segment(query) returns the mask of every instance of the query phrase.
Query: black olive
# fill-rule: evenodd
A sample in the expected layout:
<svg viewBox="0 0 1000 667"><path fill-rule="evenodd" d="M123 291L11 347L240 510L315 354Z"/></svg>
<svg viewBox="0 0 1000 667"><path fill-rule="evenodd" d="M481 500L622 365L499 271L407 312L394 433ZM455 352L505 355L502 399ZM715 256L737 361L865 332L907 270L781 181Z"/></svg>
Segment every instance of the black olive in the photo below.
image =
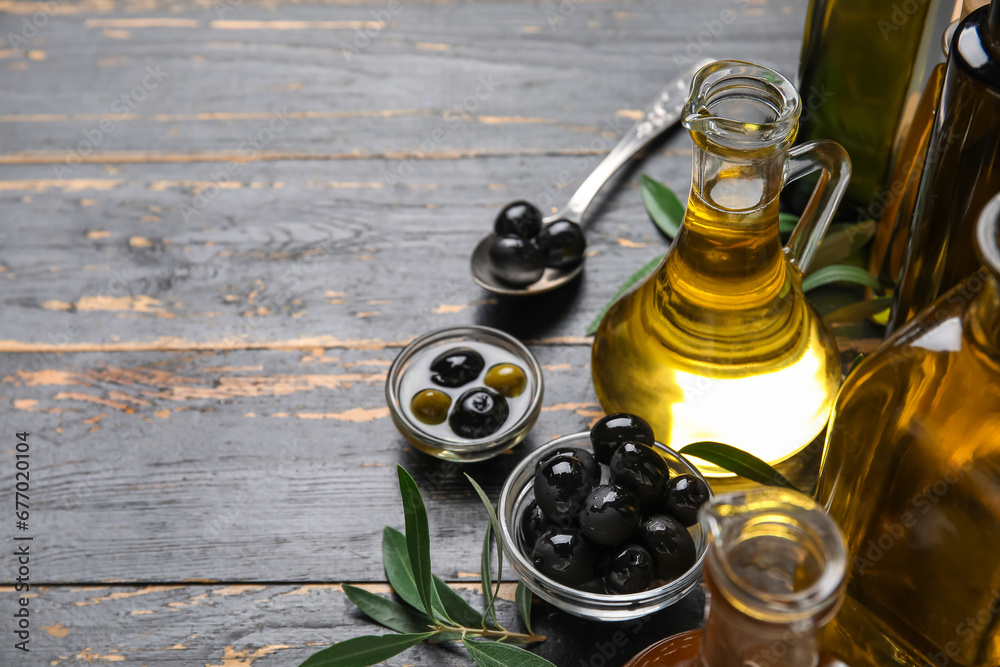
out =
<svg viewBox="0 0 1000 667"><path fill-rule="evenodd" d="M601 474L600 464L596 460L591 452L577 447L560 447L539 460L536 464L536 473L547 463L554 460L558 457L570 457L578 459L583 465L587 475L593 486L597 486L600 482Z"/></svg>
<svg viewBox="0 0 1000 667"><path fill-rule="evenodd" d="M634 544L629 544L622 549L612 558L604 578L609 593L616 594L629 594L641 592L649 589L656 576L654 561L649 552L641 546Z"/></svg>
<svg viewBox="0 0 1000 667"><path fill-rule="evenodd" d="M637 495L643 507L648 508L659 500L670 477L670 470L664 458L658 454L656 450L645 444L628 442L617 448L610 461L611 480L616 484L630 490Z"/></svg>
<svg viewBox="0 0 1000 667"><path fill-rule="evenodd" d="M692 537L688 530L675 518L667 515L653 515L645 519L641 524L637 533L638 540L652 556L656 567L656 575L665 582L674 580L686 572L696 563L696 548Z"/></svg>
<svg viewBox="0 0 1000 667"><path fill-rule="evenodd" d="M590 433L595 455L600 463L609 463L614 451L621 445L627 442L635 442L653 446L655 439L652 429L649 424L639 417L625 413L615 413L604 417L594 425Z"/></svg>
<svg viewBox="0 0 1000 667"><path fill-rule="evenodd" d="M527 201L514 201L503 208L497 216L494 225L494 231L499 236L518 236L525 239L535 238L541 230L542 215L537 207Z"/></svg>
<svg viewBox="0 0 1000 667"><path fill-rule="evenodd" d="M665 502L667 511L685 526L691 526L698 522L697 514L700 507L709 500L709 489L706 483L693 475L687 474L675 477L668 482L665 488Z"/></svg>
<svg viewBox="0 0 1000 667"><path fill-rule="evenodd" d="M532 560L537 570L548 577L566 586L579 586L594 578L595 553L593 548L577 529L554 529L548 531L536 541L532 555Z"/></svg>
<svg viewBox="0 0 1000 667"><path fill-rule="evenodd" d="M538 245L544 255L545 266L560 269L572 268L582 261L586 245L585 237L579 225L566 220L560 220L544 226L537 237Z"/></svg>
<svg viewBox="0 0 1000 667"><path fill-rule="evenodd" d="M600 485L587 496L580 514L580 524L583 534L594 543L605 545L614 545L629 539L639 523L641 518L639 500L632 492L614 485Z"/></svg>
<svg viewBox="0 0 1000 667"><path fill-rule="evenodd" d="M522 287L535 283L542 277L545 269L545 260L542 252L533 240L527 240L517 236L495 237L489 248L489 258L491 271L500 280L513 286Z"/></svg>
<svg viewBox="0 0 1000 667"><path fill-rule="evenodd" d="M603 576L599 576L585 582L582 584L575 586L576 589L581 591L599 594L606 594L608 593Z"/></svg>
<svg viewBox="0 0 1000 667"><path fill-rule="evenodd" d="M574 525L584 501L594 486L591 475L587 471L585 465L575 457L558 457L545 463L536 471L533 482L535 499L550 521L561 527L566 528Z"/></svg>
<svg viewBox="0 0 1000 667"><path fill-rule="evenodd" d="M530 553L539 537L540 537L553 526L536 501L532 501L525 509L522 516L520 527L520 535L523 545L523 549Z"/></svg>
<svg viewBox="0 0 1000 667"><path fill-rule="evenodd" d="M449 425L454 432L461 437L473 439L486 437L498 431L509 415L509 407L505 398L488 388L481 387L468 390L460 396L449 418Z"/></svg>
<svg viewBox="0 0 1000 667"><path fill-rule="evenodd" d="M471 348L454 348L443 353L436 357L430 365L431 375L431 380L438 385L452 388L459 387L476 379L485 367L485 362L481 354Z"/></svg>

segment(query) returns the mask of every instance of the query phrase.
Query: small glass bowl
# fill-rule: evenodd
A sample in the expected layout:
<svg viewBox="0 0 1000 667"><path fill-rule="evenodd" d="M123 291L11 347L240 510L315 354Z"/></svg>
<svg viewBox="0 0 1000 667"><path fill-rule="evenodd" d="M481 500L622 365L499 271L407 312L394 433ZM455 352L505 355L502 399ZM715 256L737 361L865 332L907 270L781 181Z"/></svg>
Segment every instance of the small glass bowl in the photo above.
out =
<svg viewBox="0 0 1000 667"><path fill-rule="evenodd" d="M502 489L499 501L499 519L503 536L504 550L509 563L522 582L535 594L562 610L579 617L602 621L623 621L642 617L671 605L686 596L700 582L702 565L707 547L707 540L697 523L689 529L696 545L696 563L680 577L659 587L635 594L612 595L581 591L556 582L539 572L519 547L520 526L524 508L534 499L533 480L537 462L557 448L570 446L593 451L588 431L556 439L537 449L520 462L508 477ZM708 483L699 471L673 450L657 442L654 447L664 456L672 475L691 474Z"/></svg>
<svg viewBox="0 0 1000 667"><path fill-rule="evenodd" d="M470 325L433 331L418 338L401 351L389 369L385 386L386 398L394 424L408 441L422 451L438 458L458 462L472 462L486 460L512 448L521 442L536 422L541 410L544 387L541 367L530 351L516 339L502 331L487 327ZM428 432L426 427L408 415L402 402L401 391L404 377L417 359L421 359L432 348L443 351L473 341L495 347L515 357L520 363L528 378L530 394L527 407L519 417L511 419L498 431L484 438L475 439L445 438Z"/></svg>

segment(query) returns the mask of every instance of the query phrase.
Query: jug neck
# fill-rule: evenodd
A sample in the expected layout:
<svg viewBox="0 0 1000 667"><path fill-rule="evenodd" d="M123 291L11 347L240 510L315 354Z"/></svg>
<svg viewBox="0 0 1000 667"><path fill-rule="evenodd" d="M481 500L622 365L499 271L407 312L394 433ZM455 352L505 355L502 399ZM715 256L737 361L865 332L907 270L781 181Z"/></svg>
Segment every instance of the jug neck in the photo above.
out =
<svg viewBox="0 0 1000 667"><path fill-rule="evenodd" d="M704 68L694 80L683 123L689 129L694 145L692 161L692 183L683 225L661 275L663 284L669 284L678 311L696 318L699 311L724 312L749 321L766 321L769 312L781 313L785 308L778 300L791 294L778 225L778 196L784 181L787 149L795 139L800 106L798 94L788 80L767 68L737 61L726 61Z"/></svg>
<svg viewBox="0 0 1000 667"><path fill-rule="evenodd" d="M704 567L710 599L701 645L701 663L706 667L742 667L749 664L776 667L817 666L820 662L819 629L833 618L843 600L846 551L839 529L814 501L802 494L782 489L766 488L717 496L702 512L701 527L712 535Z"/></svg>
<svg viewBox="0 0 1000 667"><path fill-rule="evenodd" d="M691 91L685 107L683 124L690 131L695 147L693 158L692 194L718 212L749 216L775 202L784 178L785 152L795 139L801 106L798 94L791 82L773 70L742 61L721 61L702 68L692 82Z"/></svg>

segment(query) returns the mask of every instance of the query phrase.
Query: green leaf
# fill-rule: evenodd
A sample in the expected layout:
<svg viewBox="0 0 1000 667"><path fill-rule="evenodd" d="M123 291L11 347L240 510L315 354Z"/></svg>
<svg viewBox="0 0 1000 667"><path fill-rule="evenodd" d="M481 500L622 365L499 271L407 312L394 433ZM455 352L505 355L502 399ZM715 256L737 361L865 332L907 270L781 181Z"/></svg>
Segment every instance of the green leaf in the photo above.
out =
<svg viewBox="0 0 1000 667"><path fill-rule="evenodd" d="M788 213L779 213L778 219L779 225L779 234L790 234L794 229L798 222L800 216Z"/></svg>
<svg viewBox="0 0 1000 667"><path fill-rule="evenodd" d="M533 633L531 626L531 615L532 593L522 582L518 582L515 595L516 607L518 612L525 627L529 633Z"/></svg>
<svg viewBox="0 0 1000 667"><path fill-rule="evenodd" d="M803 291L807 292L821 286L833 283L849 283L863 285L876 289L881 288L879 281L865 270L856 266L840 264L834 264L822 268L804 277L802 283Z"/></svg>
<svg viewBox="0 0 1000 667"><path fill-rule="evenodd" d="M478 641L467 638L463 641L470 656L479 667L555 667L554 664L524 649L511 645L485 641Z"/></svg>
<svg viewBox="0 0 1000 667"><path fill-rule="evenodd" d="M763 485L776 486L799 490L775 469L755 456L735 447L720 443L707 441L694 443L688 445L679 450L684 456L693 456L707 461L745 478Z"/></svg>
<svg viewBox="0 0 1000 667"><path fill-rule="evenodd" d="M343 589L349 599L363 612L373 620L399 633L426 633L433 622L427 615L394 601L349 584L343 584Z"/></svg>
<svg viewBox="0 0 1000 667"><path fill-rule="evenodd" d="M655 224L667 237L674 238L678 234L685 214L685 209L675 193L668 187L644 174L640 174L640 181L642 198L646 209Z"/></svg>
<svg viewBox="0 0 1000 667"><path fill-rule="evenodd" d="M383 533L382 554L384 567L388 581L398 595L408 604L418 610L423 610L423 603L420 597L410 562L406 537L396 529L386 526ZM435 618L449 620L435 590L432 589L431 602Z"/></svg>
<svg viewBox="0 0 1000 667"><path fill-rule="evenodd" d="M486 509L489 516L492 530L495 535L501 535L502 533L497 515L493 506L487 494L473 478L466 473L465 476L470 482Z"/></svg>
<svg viewBox="0 0 1000 667"><path fill-rule="evenodd" d="M500 580L502 575L503 561L503 554L502 531L496 512L486 493L472 477L467 474L465 475L474 488L477 494L480 498L488 513L492 532L496 541L498 566L498 576L495 588L489 595L484 589L484 596L489 596L489 603L491 607L495 603L495 599L499 592Z"/></svg>
<svg viewBox="0 0 1000 667"><path fill-rule="evenodd" d="M411 634L395 634L376 636L362 636L343 641L315 653L300 664L300 667L366 667L380 663L433 636L433 632Z"/></svg>
<svg viewBox="0 0 1000 667"><path fill-rule="evenodd" d="M432 576L430 558L430 544L428 523L426 511L422 498L414 480L402 466L397 466L397 472L404 511L406 544L414 579L423 608L429 615L434 616L432 601Z"/></svg>
<svg viewBox="0 0 1000 667"><path fill-rule="evenodd" d="M612 298L602 309L586 330L586 335L592 335L596 332L607 312L632 286L650 274L662 261L665 256L665 254L652 259L648 262L625 281L618 289Z"/></svg>
<svg viewBox="0 0 1000 667"><path fill-rule="evenodd" d="M422 608L422 601L419 594L410 563L405 536L396 529L386 526L383 531L382 554L383 564L388 581L396 593L408 604L417 609Z"/></svg>
<svg viewBox="0 0 1000 667"><path fill-rule="evenodd" d="M495 600L493 596L493 584L491 576L492 566L492 521L488 521L485 532L481 558L481 587L486 603L486 609L482 618L484 625L490 618L495 625L497 621L495 610ZM502 572L497 574L502 577Z"/></svg>
<svg viewBox="0 0 1000 667"><path fill-rule="evenodd" d="M855 223L837 223L830 226L814 255L809 268L811 272L830 265L845 261L866 246L874 235L877 225L872 221L868 220Z"/></svg>
<svg viewBox="0 0 1000 667"><path fill-rule="evenodd" d="M867 319L876 315L891 307L893 301L892 297L880 297L874 299L857 302L838 309L824 316L824 318L828 323L839 322L853 322Z"/></svg>
<svg viewBox="0 0 1000 667"><path fill-rule="evenodd" d="M467 628L482 628L482 615L437 576L432 576L433 583L441 603L449 618L458 624Z"/></svg>

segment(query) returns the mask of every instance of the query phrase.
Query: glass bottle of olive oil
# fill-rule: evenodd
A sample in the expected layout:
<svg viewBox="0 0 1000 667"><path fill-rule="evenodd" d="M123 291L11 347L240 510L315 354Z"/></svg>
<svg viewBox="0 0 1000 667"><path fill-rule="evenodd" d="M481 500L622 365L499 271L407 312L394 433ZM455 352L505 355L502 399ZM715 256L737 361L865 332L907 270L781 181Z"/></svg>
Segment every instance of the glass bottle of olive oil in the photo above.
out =
<svg viewBox="0 0 1000 667"><path fill-rule="evenodd" d="M781 462L809 444L824 429L841 377L839 355L833 336L802 294L801 273L809 262L850 179L850 163L843 149L832 142L814 142L788 149L795 136L800 107L799 96L788 80L772 70L740 61L724 61L705 66L694 79L683 122L694 140L692 187L682 228L663 263L640 287L610 308L596 335L592 355L592 371L597 394L605 411L635 413L651 423L659 441L677 448L696 441L715 440L739 447L771 463ZM778 196L783 184L817 170L821 180L786 249L781 246L778 227ZM702 461L695 461L706 475L724 475L723 470Z"/></svg>
<svg viewBox="0 0 1000 667"><path fill-rule="evenodd" d="M867 209L892 197L889 177L899 150L907 133L914 106L934 65L944 60L940 45L941 36L948 23L958 17L959 0L810 0L800 58L799 89L805 104L799 137L800 141L821 138L838 141L851 156L854 169L845 204L854 219L859 208L861 219L878 218ZM807 194L797 185L790 188L789 199L794 208Z"/></svg>
<svg viewBox="0 0 1000 667"><path fill-rule="evenodd" d="M986 265L892 336L847 379L834 409L818 486L818 499L844 530L850 553L845 606L824 635L824 643L835 655L854 665L997 667L1000 663L1000 237L1000 195L989 203L978 222L977 241Z"/></svg>
<svg viewBox="0 0 1000 667"><path fill-rule="evenodd" d="M974 11L959 24L952 39L944 82L913 217L903 273L894 295L893 311L889 323L890 331L896 329L979 266L973 241L973 232L978 214L987 200L1000 189L1000 0L993 0L991 5Z"/></svg>
<svg viewBox="0 0 1000 667"><path fill-rule="evenodd" d="M843 599L843 578L847 564L844 540L836 525L812 499L793 491L768 487L717 496L699 512L702 529L711 537L704 563L704 577L710 598L703 629L681 633L651 646L632 659L625 667L733 667L740 666L795 667L844 667L841 663L820 651L819 630L835 615Z"/></svg>
<svg viewBox="0 0 1000 667"><path fill-rule="evenodd" d="M878 221L869 259L869 272L876 276L891 295L901 276L918 191L927 155L936 112L938 108L947 64L942 61L932 68L923 91L912 107L908 128L902 140L884 198L872 205L866 213ZM953 35L961 20L983 5L989 0L963 0L959 18L948 25L942 37L942 51L947 57ZM888 319L888 309L876 319L885 323Z"/></svg>

